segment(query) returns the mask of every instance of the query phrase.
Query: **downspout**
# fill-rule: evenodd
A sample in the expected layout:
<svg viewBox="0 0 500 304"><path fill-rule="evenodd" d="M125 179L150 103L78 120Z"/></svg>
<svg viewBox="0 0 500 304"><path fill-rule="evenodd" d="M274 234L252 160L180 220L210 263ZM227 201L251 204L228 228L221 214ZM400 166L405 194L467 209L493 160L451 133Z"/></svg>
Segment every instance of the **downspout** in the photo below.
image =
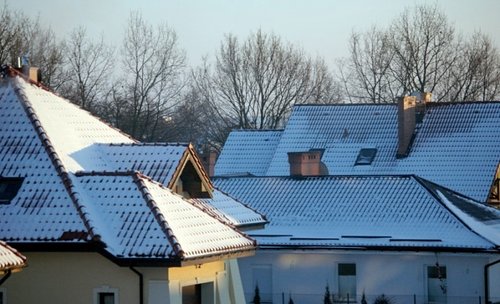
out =
<svg viewBox="0 0 500 304"><path fill-rule="evenodd" d="M489 294L489 281L488 268L489 268L494 265L500 263L500 259L485 265L484 268L485 289L485 302L486 304L490 303Z"/></svg>
<svg viewBox="0 0 500 304"><path fill-rule="evenodd" d="M139 276L139 294L140 298L139 300L139 304L143 304L144 302L144 298L143 281L143 277L142 273L141 273L134 268L135 267L130 266L129 268L135 273Z"/></svg>
<svg viewBox="0 0 500 304"><path fill-rule="evenodd" d="M11 270L7 270L5 274L0 280L0 286L10 277L12 272Z"/></svg>

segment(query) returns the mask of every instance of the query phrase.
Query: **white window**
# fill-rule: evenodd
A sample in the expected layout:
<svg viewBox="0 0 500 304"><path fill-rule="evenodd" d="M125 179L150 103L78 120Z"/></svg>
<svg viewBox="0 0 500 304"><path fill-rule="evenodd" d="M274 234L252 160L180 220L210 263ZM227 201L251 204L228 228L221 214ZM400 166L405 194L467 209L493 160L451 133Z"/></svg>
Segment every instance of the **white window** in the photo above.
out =
<svg viewBox="0 0 500 304"><path fill-rule="evenodd" d="M356 299L356 264L352 263L342 263L338 265L338 295L341 300L345 301L349 300L350 301Z"/></svg>
<svg viewBox="0 0 500 304"><path fill-rule="evenodd" d="M446 298L447 290L447 279L446 266L435 265L437 266L427 266L427 283L428 299L429 303L447 303L447 296Z"/></svg>
<svg viewBox="0 0 500 304"><path fill-rule="evenodd" d="M94 289L93 294L94 300L94 304L118 304L119 302L118 293L118 289L116 288L111 288L108 286L102 286L102 287Z"/></svg>

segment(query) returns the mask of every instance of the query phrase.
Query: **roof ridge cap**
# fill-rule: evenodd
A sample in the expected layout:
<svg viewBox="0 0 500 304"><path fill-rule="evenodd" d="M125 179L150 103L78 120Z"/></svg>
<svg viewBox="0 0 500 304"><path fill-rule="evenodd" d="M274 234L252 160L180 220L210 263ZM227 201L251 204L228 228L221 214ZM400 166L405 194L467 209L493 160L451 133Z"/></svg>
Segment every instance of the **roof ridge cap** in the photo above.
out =
<svg viewBox="0 0 500 304"><path fill-rule="evenodd" d="M134 172L136 173L132 175L133 179L142 195L155 218L158 222L163 231L166 235L174 250L177 256L179 256L182 260L185 256L185 253L181 245L177 239L173 231L169 226L167 221L163 215L159 212L159 208L156 202L150 192L146 184L144 183L143 178L156 182L138 172ZM161 184L157 184L161 187L165 189ZM171 191L167 187L166 190Z"/></svg>
<svg viewBox="0 0 500 304"><path fill-rule="evenodd" d="M45 91L58 97L82 111L83 111L95 119L102 123L107 127L117 132L135 142L140 142L134 138L130 135L115 127L101 118L93 114L89 111L83 108L79 105L72 102L68 99L51 90L51 89L44 86L41 83L35 82L29 79L23 74L12 68L9 68L15 72L18 78L22 79L28 83L28 85L33 85L44 90ZM25 101L28 102L28 100L26 97ZM21 89L17 87L18 91Z"/></svg>
<svg viewBox="0 0 500 304"><path fill-rule="evenodd" d="M27 97L20 87L15 86L14 90L21 102L22 106L28 117L44 148L46 153L59 176L70 198L84 225L93 239L100 241L100 236L94 232L95 230L90 221L86 216L87 212L85 212L86 207L80 203L80 200L74 186L70 176L63 163L57 153L39 119Z"/></svg>

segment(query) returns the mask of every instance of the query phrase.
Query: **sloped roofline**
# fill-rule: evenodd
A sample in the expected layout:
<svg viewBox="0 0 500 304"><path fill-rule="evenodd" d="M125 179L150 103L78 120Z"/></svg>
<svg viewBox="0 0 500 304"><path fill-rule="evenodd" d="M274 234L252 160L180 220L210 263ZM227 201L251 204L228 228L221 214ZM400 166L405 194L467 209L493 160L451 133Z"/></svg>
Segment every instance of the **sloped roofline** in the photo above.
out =
<svg viewBox="0 0 500 304"><path fill-rule="evenodd" d="M12 67L7 65L8 66L0 67L0 76L3 72L7 77L15 78L16 76L22 79L30 84L35 86L48 92L54 95L64 99L69 102L73 105L81 110L86 112L94 118L98 120L104 124L108 127L118 132L124 136L135 142L140 142L128 134L117 128L113 126L104 120L97 116L96 116L80 106L79 104L72 103L49 88L44 85L40 82L37 82L31 79L27 76L23 74L23 73ZM17 87L15 91L18 91Z"/></svg>
<svg viewBox="0 0 500 304"><path fill-rule="evenodd" d="M3 241L0 241L0 247L6 252L3 254L1 254L0 269L0 274L8 272L17 271L27 266L26 262L27 258L15 249Z"/></svg>
<svg viewBox="0 0 500 304"><path fill-rule="evenodd" d="M100 236L95 231L90 220L86 216L87 212L85 206L80 203L79 195L74 186L69 174L51 141L48 136L32 106L28 99L20 89L16 87L15 92L21 102L22 106L26 113L34 129L47 153L50 160L62 182L82 221L85 227L93 240L100 241Z"/></svg>
<svg viewBox="0 0 500 304"><path fill-rule="evenodd" d="M475 229L445 203L442 198L438 195L436 191L444 190L464 199L474 202L483 207L495 209L487 204L474 200L474 199L457 192L453 190L420 177L414 176L415 179L451 214L461 223L471 231L485 240L494 245L500 250L500 245L496 244L491 240L487 237L483 235Z"/></svg>
<svg viewBox="0 0 500 304"><path fill-rule="evenodd" d="M192 144L189 143L172 175L172 177L167 186L169 189L173 190L183 171L188 161L191 161L192 164L200 178L203 185L211 197L214 187L199 157Z"/></svg>

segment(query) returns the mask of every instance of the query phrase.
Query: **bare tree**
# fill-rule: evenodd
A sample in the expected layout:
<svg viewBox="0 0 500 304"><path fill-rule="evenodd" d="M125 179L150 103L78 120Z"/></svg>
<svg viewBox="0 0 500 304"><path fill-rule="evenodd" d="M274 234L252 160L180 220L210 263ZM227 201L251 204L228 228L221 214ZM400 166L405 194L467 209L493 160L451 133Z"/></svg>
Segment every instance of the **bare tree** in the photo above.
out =
<svg viewBox="0 0 500 304"><path fill-rule="evenodd" d="M292 105L297 102L306 102L312 98L319 99L326 99L323 95L330 84L326 84L331 78L320 61L317 62L316 71L312 60L304 55L302 51L290 44L283 43L279 37L274 35L268 35L259 30L242 43L238 42L237 38L232 35L227 35L221 45L217 58L217 62L212 78L213 91L219 107L226 111L226 116L233 118L237 127L262 129L279 127L290 112ZM313 71L317 72L314 76Z"/></svg>
<svg viewBox="0 0 500 304"><path fill-rule="evenodd" d="M358 96L364 96L363 101L368 101L372 103L392 102L394 95L392 86L394 81L389 72L395 54L392 48L388 33L374 27L366 33L353 33L350 38L349 44L350 50L350 59L346 68L352 76L349 86L349 93Z"/></svg>
<svg viewBox="0 0 500 304"><path fill-rule="evenodd" d="M91 41L83 27L80 27L73 30L68 41L67 41L65 54L67 65L67 81L62 89L60 89L62 95L83 108L96 113L96 102L102 102L104 95L109 89L110 80L113 76L113 50L105 44L103 38L96 42Z"/></svg>
<svg viewBox="0 0 500 304"><path fill-rule="evenodd" d="M148 140L155 140L159 126L163 123L169 107L174 105L183 85L182 73L185 65L185 53L179 49L177 37L175 31L164 24L155 28L144 20L140 13L136 12L130 15L123 46L123 72L125 76L125 82L126 98L130 101L127 105L129 114L128 121L120 123L122 128L136 138Z"/></svg>
<svg viewBox="0 0 500 304"><path fill-rule="evenodd" d="M427 91L434 92L436 87L446 76L455 63L457 57L454 28L449 25L447 18L444 13L439 10L436 5L431 6L427 5L418 5L412 10L406 9L392 24L390 30L395 56L391 67L393 75L402 89L402 93L417 91L423 92ZM439 93L437 99L440 99Z"/></svg>
<svg viewBox="0 0 500 304"><path fill-rule="evenodd" d="M342 95L340 85L334 80L333 76L323 58L318 58L313 62L312 67L311 78L309 91L310 93L307 100L304 100L303 103L318 103L325 104L338 103L342 101ZM302 103L301 101L297 101L297 103Z"/></svg>
<svg viewBox="0 0 500 304"><path fill-rule="evenodd" d="M0 64L9 64L14 63L15 57L12 56L13 50L16 45L20 43L18 41L19 37L21 28L17 18L15 16L16 13L10 11L5 2L4 5L0 11ZM18 54L14 55L18 57Z"/></svg>

